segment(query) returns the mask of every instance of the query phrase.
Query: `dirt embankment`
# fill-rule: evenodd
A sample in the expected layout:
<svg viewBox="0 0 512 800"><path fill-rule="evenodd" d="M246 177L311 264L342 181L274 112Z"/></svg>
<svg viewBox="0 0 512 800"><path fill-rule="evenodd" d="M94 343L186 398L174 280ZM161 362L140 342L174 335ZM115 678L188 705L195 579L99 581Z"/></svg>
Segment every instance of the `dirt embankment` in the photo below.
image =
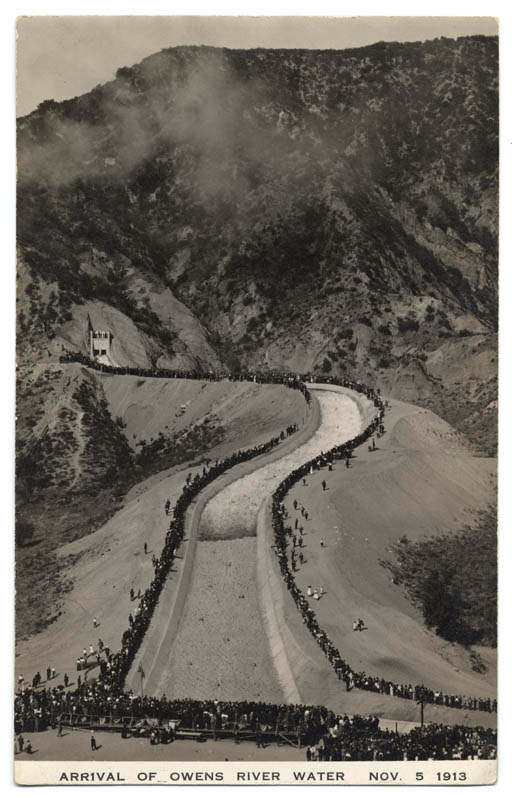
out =
<svg viewBox="0 0 512 800"><path fill-rule="evenodd" d="M307 411L307 405L301 393L279 385L267 385L248 382L185 380L153 378L138 378L134 376L114 376L103 374L100 379L113 417L120 417L125 425L124 433L131 447L136 451L138 442L144 441L149 444L163 434L166 438L178 441L189 432L206 424L219 431L221 442L211 450L212 457L223 457L239 449L261 443L277 435L291 423L303 424Z"/></svg>
<svg viewBox="0 0 512 800"><path fill-rule="evenodd" d="M320 623L352 668L399 683L421 684L455 695L494 697L496 691L495 652L478 649L488 668L485 675L472 671L469 653L464 648L448 643L426 630L420 614L391 582L389 573L378 562L389 555L389 545L403 534L412 539L458 528L462 523L474 520L477 513L495 498L496 460L474 457L451 427L432 413L395 400L386 417L387 434L376 442L379 449L369 453L367 445L360 446L349 470L337 461L333 472L316 473L308 478L307 486L297 485L287 496L286 505L294 525L293 499L308 510L308 521L297 515L304 528L305 562L296 575L296 583L304 593L309 585L326 590L321 600L312 602ZM411 701L355 690L348 693L305 628L294 604L285 591L274 557L274 571L282 591L280 624L302 702L321 703L340 712L374 714L392 719L419 719L419 709ZM493 726L496 716L483 712L458 711L436 706L426 706L426 719ZM363 618L368 630L353 633L352 620ZM272 544L270 514L267 506L268 547ZM321 480L327 479L327 491L322 491Z"/></svg>
<svg viewBox="0 0 512 800"><path fill-rule="evenodd" d="M48 628L16 644L16 670L31 679L37 670L45 674L47 666L57 668L56 686L66 671L73 681L76 675L75 662L84 647L96 646L99 637L112 649L118 650L130 613L137 605L129 600L129 588L145 590L154 575L150 557L160 554L169 521L164 512L164 503L169 496L174 503L183 486L187 473L202 468L202 463L193 467L185 464L152 476L131 489L116 512L108 522L77 541L56 550L53 558L66 559L59 567L60 580L73 588L58 598L61 614ZM270 439L287 426L303 420L307 407L302 393L279 386L226 382L202 384L198 381L149 379L137 387L137 380L126 375L103 379L112 417L125 415L126 427L137 440L156 434L167 426L178 434L181 426L192 427L208 414L217 416L225 438L213 451L204 453L204 457L220 457ZM93 628L92 622L95 617L99 623L99 628ZM148 546L148 555L143 554L144 541Z"/></svg>

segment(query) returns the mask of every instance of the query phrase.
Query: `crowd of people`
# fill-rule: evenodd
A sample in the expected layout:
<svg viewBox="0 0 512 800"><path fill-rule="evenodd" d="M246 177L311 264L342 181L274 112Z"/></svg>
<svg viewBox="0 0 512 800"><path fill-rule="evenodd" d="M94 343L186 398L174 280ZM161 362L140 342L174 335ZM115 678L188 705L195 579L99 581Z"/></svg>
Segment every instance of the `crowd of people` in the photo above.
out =
<svg viewBox="0 0 512 800"><path fill-rule="evenodd" d="M299 732L302 743L318 747L323 760L364 759L366 753L380 753L382 758L431 758L434 751L439 758L465 757L495 758L496 733L491 730L465 728L461 726L429 726L404 735L381 731L375 718L341 717L322 707L278 705L256 702L229 702L140 697L123 689L126 678L149 624L160 593L185 533L184 526L186 509L202 489L231 467L267 452L279 444L281 437L276 437L261 445L238 452L221 461L216 461L188 480L175 505L161 555L153 560L154 576L149 587L142 594L134 615L130 615L129 628L123 633L121 650L113 653L106 647L97 657L99 673L93 681L80 682L75 690L62 685L44 688L37 684L18 686L15 701L15 724L17 734L57 726L62 714L139 718L180 719L182 727L216 730L231 727L233 731L245 729ZM275 549L283 577L308 627L348 690L357 688L462 708L496 711L496 701L447 696L421 686L402 686L352 670L320 626L307 600L297 586L288 562L284 498L292 485L313 471L332 466L334 460L343 459L348 466L353 450L382 428L385 405L378 394L362 384L344 379L322 377L320 381L341 385L364 394L375 404L376 416L360 435L324 453L290 473L274 493L272 506ZM76 352L61 355L61 362L77 362L112 374L209 380L244 380L262 383L280 383L302 392L309 406L312 399L304 381L315 382L315 376L291 376L281 373L260 374L249 372L226 374L194 371L124 368L101 365ZM295 424L285 431L289 436L298 429Z"/></svg>
<svg viewBox="0 0 512 800"><path fill-rule="evenodd" d="M317 745L310 749L308 760L337 761L453 760L496 759L497 745L496 732L490 729L434 724L414 728L405 734L390 730L381 730L377 719L357 717L342 718L322 736Z"/></svg>
<svg viewBox="0 0 512 800"><path fill-rule="evenodd" d="M115 697L119 696L138 649L146 632L159 596L175 558L176 552L185 534L185 513L191 502L206 486L232 467L266 453L276 447L285 438L298 431L298 425L287 426L286 431L262 444L238 451L222 460L217 459L194 476L190 473L181 494L175 504L162 551L159 558L153 558L154 576L149 586L140 596L136 610L129 618L129 626L122 635L122 646L120 652L111 652L108 647L102 652L94 653L100 673L94 683L96 693L101 688L112 702L112 709L116 704ZM78 353L68 353L61 356L61 363L76 361L90 367L114 374L131 374L148 377L220 380L224 379L274 383L278 382L303 392L307 403L311 404L311 398L306 386L293 377L284 375L260 376L255 373L243 373L232 375L173 370L148 370L140 368L120 368L101 365ZM20 685L16 701L24 725L40 725L48 710L47 702L37 709L32 701L37 695L41 678L38 672L31 688ZM77 670L86 669L89 654L85 653L77 659ZM89 685L79 677L79 687L71 695L79 693L81 698ZM54 689L50 690L52 707L56 706L58 693ZM170 500L165 506L166 514L170 513Z"/></svg>
<svg viewBox="0 0 512 800"><path fill-rule="evenodd" d="M340 680L344 681L347 692L355 688L454 708L493 712L497 711L497 699L468 697L446 693L423 686L397 683L354 670L342 657L338 649L319 625L314 611L308 601L309 591L304 595L297 585L294 575L297 568L293 530L287 524L288 513L284 504L285 497L294 485L316 471L326 468L330 469L334 460L344 460L349 465L353 450L375 435L382 435L385 404L378 393L361 384L355 384L341 378L329 378L321 381L352 388L366 395L374 404L376 415L363 432L353 439L341 444L305 463L293 471L281 482L272 497L272 523L274 534L274 551L278 559L282 576L307 627L329 660ZM320 597L318 593L312 595L314 600ZM360 626L353 630L362 630Z"/></svg>
<svg viewBox="0 0 512 800"><path fill-rule="evenodd" d="M281 371L270 371L263 373L252 371L229 372L197 369L190 370L134 367L120 367L104 364L88 357L78 352L64 351L60 357L60 363L77 363L100 372L115 375L130 375L147 378L185 379L215 382L225 380L236 382L243 381L264 384L280 384L302 392L309 405L310 402L310 393L304 382L304 378Z"/></svg>
<svg viewBox="0 0 512 800"><path fill-rule="evenodd" d="M16 695L15 732L18 738L24 734L54 728L61 733L63 717L70 726L89 728L92 721L97 728L107 721L117 721L123 732L145 730L154 737L169 730L169 721L179 721L178 730L193 732L217 738L228 735L236 739L241 734L254 739L259 745L294 734L299 745L307 747L307 759L324 761L363 760L491 759L496 757L496 730L432 724L403 733L382 729L377 718L341 715L320 706L273 704L254 701L226 702L216 700L172 699L150 697L109 689L101 679L72 691L65 691L63 686L46 689L27 687ZM157 723L144 727L146 719ZM165 739L159 735L157 740L162 743Z"/></svg>

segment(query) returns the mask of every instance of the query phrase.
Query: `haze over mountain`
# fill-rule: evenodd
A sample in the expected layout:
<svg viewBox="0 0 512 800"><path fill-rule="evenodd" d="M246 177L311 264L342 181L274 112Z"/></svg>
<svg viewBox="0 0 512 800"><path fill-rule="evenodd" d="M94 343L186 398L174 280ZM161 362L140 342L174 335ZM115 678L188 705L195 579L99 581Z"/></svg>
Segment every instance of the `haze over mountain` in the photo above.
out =
<svg viewBox="0 0 512 800"><path fill-rule="evenodd" d="M497 378L498 38L476 36L409 44L385 43L344 51L282 50L231 50L189 46L166 49L131 67L120 67L115 80L62 104L49 100L18 122L18 298L19 454L37 465L44 459L43 439L52 403L34 413L33 386L45 396L53 373L40 365L57 361L63 347L88 353L87 323L113 331L113 354L119 364L217 368L246 367L346 374L381 387L384 393L430 407L471 438L483 453L495 448ZM81 373L71 390L82 407L93 402L113 441L111 454L121 454L127 471L125 437L107 413L100 383ZM32 486L32 501L45 488ZM68 436L76 438L71 417Z"/></svg>

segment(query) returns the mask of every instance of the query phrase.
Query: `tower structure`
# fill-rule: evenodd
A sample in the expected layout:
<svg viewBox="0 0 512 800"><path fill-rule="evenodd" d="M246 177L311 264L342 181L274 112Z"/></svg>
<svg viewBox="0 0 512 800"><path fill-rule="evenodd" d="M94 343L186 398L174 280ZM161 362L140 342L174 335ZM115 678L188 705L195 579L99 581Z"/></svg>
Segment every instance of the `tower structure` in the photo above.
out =
<svg viewBox="0 0 512 800"><path fill-rule="evenodd" d="M112 333L107 330L99 330L94 327L90 316L88 317L89 327L89 355L92 360L102 356L109 356L112 339Z"/></svg>

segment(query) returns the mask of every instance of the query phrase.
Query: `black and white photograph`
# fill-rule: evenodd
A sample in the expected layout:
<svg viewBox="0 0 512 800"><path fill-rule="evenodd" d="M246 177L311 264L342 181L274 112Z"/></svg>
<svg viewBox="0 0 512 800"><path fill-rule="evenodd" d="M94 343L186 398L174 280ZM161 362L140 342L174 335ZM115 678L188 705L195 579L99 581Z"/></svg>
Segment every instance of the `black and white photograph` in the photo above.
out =
<svg viewBox="0 0 512 800"><path fill-rule="evenodd" d="M14 778L21 785L470 785L495 783L497 747L497 580L499 20L493 17L134 16L20 16L16 23L16 320Z"/></svg>

